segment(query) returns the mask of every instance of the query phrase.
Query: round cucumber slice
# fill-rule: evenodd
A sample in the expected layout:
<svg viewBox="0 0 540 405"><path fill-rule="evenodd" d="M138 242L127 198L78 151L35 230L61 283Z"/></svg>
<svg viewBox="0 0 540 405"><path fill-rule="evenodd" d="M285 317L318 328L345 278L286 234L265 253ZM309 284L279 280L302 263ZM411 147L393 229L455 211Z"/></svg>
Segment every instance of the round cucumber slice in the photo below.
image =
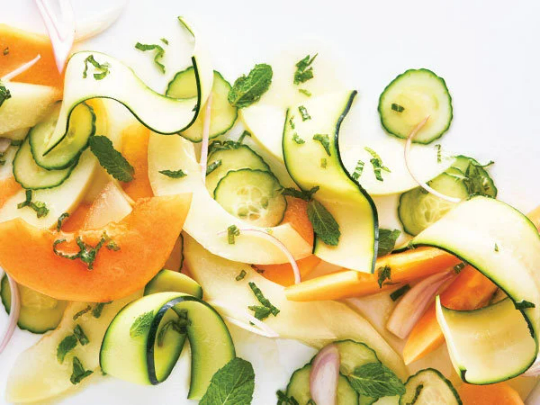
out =
<svg viewBox="0 0 540 405"><path fill-rule="evenodd" d="M474 159L463 155L458 155L451 167L461 171L465 179L465 182L468 187L470 195L476 194L496 198L498 190L494 183L494 181L482 165ZM466 180L469 176L473 176L479 179L476 184L469 184Z"/></svg>
<svg viewBox="0 0 540 405"><path fill-rule="evenodd" d="M202 287L194 280L184 274L174 271L163 269L145 286L144 295L154 294L160 292L181 292L192 295L200 299L202 299L203 294Z"/></svg>
<svg viewBox="0 0 540 405"><path fill-rule="evenodd" d="M21 307L18 322L19 328L38 334L42 334L57 327L62 319L63 315L68 303L65 301L60 301L23 286L18 286L21 299ZM9 314L11 310L11 292L7 277L4 275L0 284L0 294L2 302L7 313Z"/></svg>
<svg viewBox="0 0 540 405"><path fill-rule="evenodd" d="M416 126L420 122L429 115L429 120L416 136L413 142L427 144L439 138L447 131L451 124L453 116L452 100L444 79L427 69L410 69L396 77L384 90L380 96L378 108L382 125L389 134L405 139Z"/></svg>
<svg viewBox="0 0 540 405"><path fill-rule="evenodd" d="M310 387L310 380L311 364L308 364L294 372L287 387L286 393L288 397L294 397L298 404L306 404L311 400ZM358 405L358 395L344 376L340 375L338 380L337 405Z"/></svg>
<svg viewBox="0 0 540 405"><path fill-rule="evenodd" d="M414 375L410 377L406 383L406 393L400 397L399 405L432 405L436 404L443 405L462 405L462 402L457 392L450 381L445 378L440 372L432 368L428 368L420 371Z"/></svg>
<svg viewBox="0 0 540 405"><path fill-rule="evenodd" d="M209 305L197 298L183 293L162 292L149 295L131 303L119 312L109 326L102 343L100 355L100 363L104 372L118 378L139 384L154 385L164 381L170 374L181 352L186 335L190 342L192 362L189 399L200 399L206 391L215 372L236 357L233 341L221 316Z"/></svg>
<svg viewBox="0 0 540 405"><path fill-rule="evenodd" d="M58 170L65 169L74 165L82 152L87 147L89 137L95 134L96 126L96 117L92 108L85 103L79 104L74 110L70 118L69 124L69 128L65 137L57 147L49 153L45 155L45 140L53 133L57 123L61 107L61 103L57 103L51 110L47 117L29 131L29 141L33 157L37 165L48 170Z"/></svg>
<svg viewBox="0 0 540 405"><path fill-rule="evenodd" d="M208 158L209 165L219 161L217 168L207 175L206 180L206 186L209 192L213 195L219 181L231 171L243 169L249 169L265 171L271 172L269 167L262 158L247 145L238 145L240 146L229 149L223 149L212 152Z"/></svg>
<svg viewBox="0 0 540 405"><path fill-rule="evenodd" d="M229 172L218 184L215 190L214 196L217 202L228 212L256 226L265 227L272 227L277 225L282 222L287 206L286 198L280 192L282 188L277 179L273 174L264 171L248 169L243 169Z"/></svg>
<svg viewBox="0 0 540 405"><path fill-rule="evenodd" d="M219 72L214 71L214 80L211 94L212 96L211 117L210 130L210 138L214 138L227 132L235 123L238 115L237 108L231 106L227 98L231 87L230 83L226 81ZM193 66L176 74L172 81L169 84L166 93L167 96L176 98L185 99L192 98L197 96L197 86L195 74ZM204 116L204 107L202 112L197 119L189 128L182 132L183 136L196 142L201 140L199 135L203 133Z"/></svg>
<svg viewBox="0 0 540 405"><path fill-rule="evenodd" d="M31 149L29 137L27 138L18 150L13 162L13 174L16 180L23 188L35 190L42 189L53 188L58 186L68 179L74 169L77 165L77 160L68 168L60 170L48 170L41 167L35 162Z"/></svg>
<svg viewBox="0 0 540 405"><path fill-rule="evenodd" d="M441 218L457 204L455 204L434 196L421 188L416 188L401 195L398 208L398 215L405 232L411 235L416 235ZM465 199L469 196L467 188L461 180L449 174L442 174L428 183L432 188L451 197Z"/></svg>

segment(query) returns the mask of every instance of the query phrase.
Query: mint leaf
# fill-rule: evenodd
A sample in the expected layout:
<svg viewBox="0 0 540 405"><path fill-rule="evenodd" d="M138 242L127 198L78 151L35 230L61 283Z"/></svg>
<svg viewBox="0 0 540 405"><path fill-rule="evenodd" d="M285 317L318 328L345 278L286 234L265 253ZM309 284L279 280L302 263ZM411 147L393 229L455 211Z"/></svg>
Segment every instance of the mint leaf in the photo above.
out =
<svg viewBox="0 0 540 405"><path fill-rule="evenodd" d="M130 337L135 338L139 336L144 335L149 329L154 319L154 315L153 311L149 311L139 316L134 322L130 328Z"/></svg>
<svg viewBox="0 0 540 405"><path fill-rule="evenodd" d="M299 106L298 109L301 115L302 121L310 120L311 118L311 117L308 112L307 108L304 106Z"/></svg>
<svg viewBox="0 0 540 405"><path fill-rule="evenodd" d="M394 103L391 104L391 109L399 113L403 112L405 109L404 107L398 104Z"/></svg>
<svg viewBox="0 0 540 405"><path fill-rule="evenodd" d="M90 370L85 370L84 367L80 361L77 357L73 357L73 369L72 374L70 378L71 384L75 385L79 384L83 379L89 376L94 372Z"/></svg>
<svg viewBox="0 0 540 405"><path fill-rule="evenodd" d="M261 97L269 88L271 84L273 75L272 66L265 64L257 64L250 72L247 77L244 75L237 79L228 94L228 101L233 107L244 108L258 101Z"/></svg>
<svg viewBox="0 0 540 405"><path fill-rule="evenodd" d="M486 165L482 165L471 159L465 173L465 179L462 180L467 189L469 196L470 197L478 195L493 197L496 195L496 189L493 189L489 175L485 169L485 167L490 166L494 162L490 162Z"/></svg>
<svg viewBox="0 0 540 405"><path fill-rule="evenodd" d="M361 395L368 396L374 398L379 398L389 396L403 395L405 392L405 386L392 370L380 363L369 363L355 369L353 373L348 376L348 378L353 388Z"/></svg>
<svg viewBox="0 0 540 405"><path fill-rule="evenodd" d="M66 336L60 343L57 348L57 352L56 356L59 363L63 363L64 360L67 354L77 346L78 340L76 336L72 334L73 335Z"/></svg>
<svg viewBox="0 0 540 405"><path fill-rule="evenodd" d="M112 176L119 181L128 182L133 181L134 169L128 161L124 158L122 154L115 149L111 140L104 136L91 136L89 142L91 151L97 158L101 166Z"/></svg>
<svg viewBox="0 0 540 405"><path fill-rule="evenodd" d="M407 284L402 287L396 290L390 294L390 298L395 302L396 301L407 292L411 289L411 285Z"/></svg>
<svg viewBox="0 0 540 405"><path fill-rule="evenodd" d="M199 405L250 405L253 398L255 375L252 365L247 361L237 357L228 363L214 374L211 380L207 391L200 401Z"/></svg>
<svg viewBox="0 0 540 405"><path fill-rule="evenodd" d="M392 252L395 246L396 241L401 233L401 231L399 230L379 229L379 236L378 251L377 255L378 257L386 255Z"/></svg>
<svg viewBox="0 0 540 405"><path fill-rule="evenodd" d="M358 160L355 170L352 175L352 177L354 180L358 180L361 176L363 172L364 166L365 165L363 161L362 160Z"/></svg>
<svg viewBox="0 0 540 405"><path fill-rule="evenodd" d="M12 97L11 93L10 93L9 89L6 88L4 84L0 81L0 107L2 106L4 102Z"/></svg>
<svg viewBox="0 0 540 405"><path fill-rule="evenodd" d="M228 227L227 231L228 235L228 244L235 244L235 237L240 235L240 231L237 227L236 225L232 225Z"/></svg>
<svg viewBox="0 0 540 405"><path fill-rule="evenodd" d="M143 51L156 51L154 55L154 61L155 63L161 71L162 73L166 73L165 66L161 63L161 59L163 58L165 51L160 45L154 44L143 44L138 42L135 46L136 49ZM162 38L163 43L167 44L169 43L165 40L164 42Z"/></svg>
<svg viewBox="0 0 540 405"><path fill-rule="evenodd" d="M300 137L299 136L297 133L294 133L293 136L293 140L296 144L300 145L305 143L305 141Z"/></svg>
<svg viewBox="0 0 540 405"><path fill-rule="evenodd" d="M316 186L311 189L307 191L294 189L295 188L284 188L282 191L282 195L286 196L290 196L296 198L309 202L313 200L313 195L319 190L319 186Z"/></svg>
<svg viewBox="0 0 540 405"><path fill-rule="evenodd" d="M366 148L364 149L372 155L372 159L370 159L376 179L379 181L384 181L383 177L382 176L382 171L384 171L390 173L391 171L388 167L384 166L384 165L380 156L372 149L368 147L364 147Z"/></svg>
<svg viewBox="0 0 540 405"><path fill-rule="evenodd" d="M178 170L162 170L158 172L168 177L176 179L184 177L188 175L180 169Z"/></svg>
<svg viewBox="0 0 540 405"><path fill-rule="evenodd" d="M76 325L76 326L74 329L74 336L76 337L80 344L84 346L85 345L89 343L89 339L88 339L80 325Z"/></svg>
<svg viewBox="0 0 540 405"><path fill-rule="evenodd" d="M523 301L514 303L517 310L521 310L531 308L535 308L535 304L531 302L524 300Z"/></svg>
<svg viewBox="0 0 540 405"><path fill-rule="evenodd" d="M280 310L276 307L264 296L262 292L257 286L254 282L249 282L249 285L254 294L257 299L264 307L268 308L271 314L275 316L279 314ZM250 309L252 309L251 306Z"/></svg>
<svg viewBox="0 0 540 405"><path fill-rule="evenodd" d="M83 78L87 78L88 64L90 63L98 72L93 75L95 80L101 80L105 78L109 73L109 67L110 67L108 63L101 64L95 60L94 56L90 54L85 60L85 68L83 72Z"/></svg>
<svg viewBox="0 0 540 405"><path fill-rule="evenodd" d="M236 281L240 281L244 279L246 275L247 274L245 270L241 270L241 271L235 278Z"/></svg>
<svg viewBox="0 0 540 405"><path fill-rule="evenodd" d="M92 311L92 314L94 318L98 318L101 316L104 306L110 303L110 302L106 303L98 303L94 308Z"/></svg>
<svg viewBox="0 0 540 405"><path fill-rule="evenodd" d="M297 69L294 75L294 84L297 85L306 82L314 77L312 64L318 55L317 53L312 57L308 55L298 62L296 64Z"/></svg>
<svg viewBox="0 0 540 405"><path fill-rule="evenodd" d="M313 136L313 140L320 142L323 147L325 150L328 156L331 156L329 135L324 134L317 134Z"/></svg>
<svg viewBox="0 0 540 405"><path fill-rule="evenodd" d="M60 232L62 225L65 219L67 219L70 215L69 213L65 212L64 213L60 215L60 216L57 220L57 228L56 226L57 232Z"/></svg>
<svg viewBox="0 0 540 405"><path fill-rule="evenodd" d="M340 235L341 235L339 225L331 214L322 204L315 200L313 200L308 204L307 211L308 217L313 226L314 231L318 238L320 238L325 244L333 246L338 246Z"/></svg>
<svg viewBox="0 0 540 405"><path fill-rule="evenodd" d="M391 280L391 268L387 265L383 266L385 267L380 267L377 269L378 279L378 284L381 289L383 285L386 280Z"/></svg>
<svg viewBox="0 0 540 405"><path fill-rule="evenodd" d="M89 304L87 307L78 312L73 316L73 320L76 320L83 315L91 311L91 307Z"/></svg>
<svg viewBox="0 0 540 405"><path fill-rule="evenodd" d="M261 321L265 319L270 316L271 312L270 308L263 306L259 306L256 305L252 306L248 306L248 309L254 311L254 317Z"/></svg>
<svg viewBox="0 0 540 405"><path fill-rule="evenodd" d="M36 213L37 218L41 218L47 216L49 212L49 210L44 202L38 201L32 201L33 191L31 190L26 190L25 195L25 201L17 204L17 209L21 209L25 207L28 207L34 210Z"/></svg>

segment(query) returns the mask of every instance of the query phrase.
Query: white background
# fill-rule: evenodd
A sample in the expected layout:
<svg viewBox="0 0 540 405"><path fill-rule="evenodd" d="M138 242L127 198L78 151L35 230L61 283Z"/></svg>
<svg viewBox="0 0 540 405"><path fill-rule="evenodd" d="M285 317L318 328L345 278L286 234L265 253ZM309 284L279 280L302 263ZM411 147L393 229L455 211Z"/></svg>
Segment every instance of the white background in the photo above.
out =
<svg viewBox="0 0 540 405"><path fill-rule="evenodd" d="M382 133L376 109L379 94L391 79L408 68L427 67L445 78L453 97L454 121L443 142L446 149L474 156L482 161L493 160L497 163L492 170L499 190L499 198L526 212L540 203L540 189L537 174L540 168L540 59L538 53L540 1L470 1L402 0L388 1L316 0L224 1L132 0L118 22L105 34L89 43L89 49L102 50L127 59L140 57L132 52L134 42L166 36L168 24L178 15L186 16L208 38L216 68L231 81L257 63L271 60L280 49L307 42L332 50L337 68L344 84L359 90L358 107L361 115L358 136ZM188 370L187 357L183 354L183 359L167 382L157 387L140 387L107 378L96 378L75 395L65 398L64 404L187 404L185 387ZM304 364L313 352L293 342L273 342L244 336L238 354L254 362L257 378L257 395L254 404L274 404L276 390L285 386L292 370ZM42 32L44 28L32 0L0 0L0 22ZM17 331L11 346L0 358L0 393L3 393L8 372L17 354L37 339L26 332ZM81 19L98 13L113 0L73 0L77 18ZM0 326L7 318L0 309Z"/></svg>

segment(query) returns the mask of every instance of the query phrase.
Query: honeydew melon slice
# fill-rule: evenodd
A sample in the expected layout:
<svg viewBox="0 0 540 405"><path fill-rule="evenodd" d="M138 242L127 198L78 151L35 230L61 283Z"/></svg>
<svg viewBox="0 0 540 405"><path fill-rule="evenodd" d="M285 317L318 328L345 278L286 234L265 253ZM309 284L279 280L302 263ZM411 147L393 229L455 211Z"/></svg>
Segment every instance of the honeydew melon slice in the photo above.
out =
<svg viewBox="0 0 540 405"><path fill-rule="evenodd" d="M148 150L148 174L153 191L156 196L186 193L193 193L193 200L183 229L212 253L231 260L256 264L276 264L289 262L287 258L280 249L270 242L264 239L250 234L241 235L235 238L235 244L229 244L227 238L227 230L231 225L235 225L240 229L245 228L256 229L269 233L283 243L296 259L300 259L311 254L312 246L289 224L280 225L269 229L255 227L231 215L216 202L209 194L204 183L200 166L197 162L194 144L178 136L169 137L151 133ZM177 180L158 173L163 170L178 170L183 170L187 175Z"/></svg>

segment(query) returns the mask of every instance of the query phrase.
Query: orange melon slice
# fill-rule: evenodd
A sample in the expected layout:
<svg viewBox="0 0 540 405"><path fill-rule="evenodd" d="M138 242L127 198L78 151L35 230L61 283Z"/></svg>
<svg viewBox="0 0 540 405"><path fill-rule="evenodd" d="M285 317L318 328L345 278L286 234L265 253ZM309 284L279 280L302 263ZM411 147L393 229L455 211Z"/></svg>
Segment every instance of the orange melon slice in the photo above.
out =
<svg viewBox="0 0 540 405"><path fill-rule="evenodd" d="M58 233L36 228L19 219L11 220L0 224L0 264L18 283L60 300L99 302L106 302L124 297L142 288L163 266L170 254L181 230L191 202L191 194L143 199L138 200L131 214L118 223L112 223L99 230L82 230L71 233L62 232ZM70 260L56 255L53 251L54 240L67 239L59 246L63 252L74 253L78 251L74 241L79 236L87 245L96 246L102 237L104 231L121 248L117 252L104 247L99 251L92 270L79 260Z"/></svg>
<svg viewBox="0 0 540 405"><path fill-rule="evenodd" d="M154 196L148 176L148 147L150 132L146 127L139 123L131 125L122 131L122 153L125 157L135 169L134 179L128 183L123 183L123 189L134 201L139 198L150 197Z"/></svg>

